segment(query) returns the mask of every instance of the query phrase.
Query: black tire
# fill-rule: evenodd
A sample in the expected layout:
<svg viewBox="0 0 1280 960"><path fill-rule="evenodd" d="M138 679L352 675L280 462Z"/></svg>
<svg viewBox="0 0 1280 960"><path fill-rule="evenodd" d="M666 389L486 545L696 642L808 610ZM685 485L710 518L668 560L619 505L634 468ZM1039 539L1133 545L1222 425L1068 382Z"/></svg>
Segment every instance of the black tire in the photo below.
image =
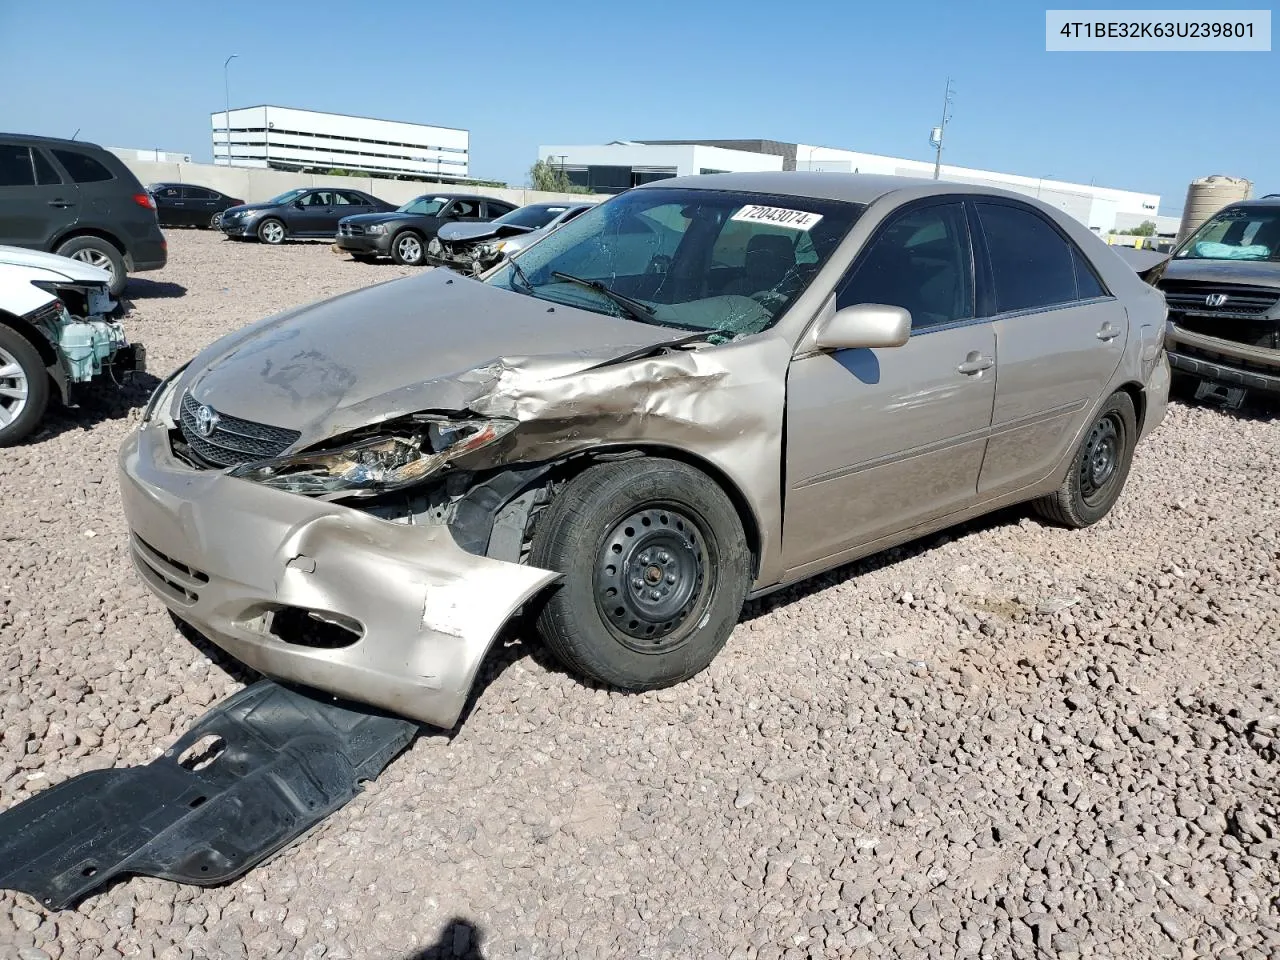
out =
<svg viewBox="0 0 1280 960"><path fill-rule="evenodd" d="M1082 438L1062 486L1055 492L1034 502L1033 506L1040 515L1051 522L1070 528L1085 528L1105 517L1121 494L1130 469L1138 432L1135 409L1130 395L1120 390L1110 397L1097 414Z"/></svg>
<svg viewBox="0 0 1280 960"><path fill-rule="evenodd" d="M283 222L277 218L269 217L261 222L256 230L256 235L261 242L271 245L281 245L287 237L288 232Z"/></svg>
<svg viewBox="0 0 1280 960"><path fill-rule="evenodd" d="M16 330L0 324L0 447L11 446L23 440L33 431L44 415L49 401L49 379L45 363L35 346ZM11 417L10 412L17 405L18 399L9 395L19 389L25 389L26 395L19 410ZM17 375L3 376L11 362L19 368Z"/></svg>
<svg viewBox="0 0 1280 960"><path fill-rule="evenodd" d="M419 266L425 263L427 242L421 234L413 230L402 230L393 237L390 246L392 258L397 264L415 266Z"/></svg>
<svg viewBox="0 0 1280 960"><path fill-rule="evenodd" d="M751 581L752 559L739 517L731 501L712 479L687 464L647 457L592 466L567 483L537 520L530 558L532 564L564 575L538 614L538 630L552 652L571 671L618 688L635 691L665 687L701 672L722 648L737 622Z"/></svg>
<svg viewBox="0 0 1280 960"><path fill-rule="evenodd" d="M95 236L81 236L72 238L59 246L55 252L59 255L73 258L108 271L112 277L109 287L112 297L118 297L124 290L128 280L123 253L109 241Z"/></svg>

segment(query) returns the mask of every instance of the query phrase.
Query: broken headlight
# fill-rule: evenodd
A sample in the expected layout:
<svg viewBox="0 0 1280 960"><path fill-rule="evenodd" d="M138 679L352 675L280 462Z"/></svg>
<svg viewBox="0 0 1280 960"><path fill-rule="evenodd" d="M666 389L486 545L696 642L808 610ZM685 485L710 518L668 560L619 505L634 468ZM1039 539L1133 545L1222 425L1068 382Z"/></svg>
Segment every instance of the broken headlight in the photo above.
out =
<svg viewBox="0 0 1280 960"><path fill-rule="evenodd" d="M515 428L517 422L505 420L453 420L416 418L399 423L397 427L337 448L307 452L276 459L246 464L232 470L231 475L287 491L311 496L354 495L372 495L412 485L436 472L452 460L493 443Z"/></svg>

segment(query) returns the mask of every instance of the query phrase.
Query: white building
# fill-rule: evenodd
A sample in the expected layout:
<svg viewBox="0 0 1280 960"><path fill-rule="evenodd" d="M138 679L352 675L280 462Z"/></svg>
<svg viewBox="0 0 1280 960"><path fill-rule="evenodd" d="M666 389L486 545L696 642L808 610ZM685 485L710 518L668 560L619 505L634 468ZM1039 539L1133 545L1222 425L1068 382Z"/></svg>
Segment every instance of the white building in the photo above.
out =
<svg viewBox="0 0 1280 960"><path fill-rule="evenodd" d="M372 175L405 176L428 179L459 179L469 177L469 134L466 130L264 105L230 110L229 116L224 110L211 114L214 164L323 172L333 168L364 171Z"/></svg>
<svg viewBox="0 0 1280 960"><path fill-rule="evenodd" d="M640 183L670 177L719 171L806 170L897 175L930 179L933 175L934 163L812 145L766 140L705 140L697 141L618 141L602 146L540 146L539 157L563 168L572 182L603 192L617 192ZM1160 195L1060 181L1046 176L1025 176L942 164L941 180L997 187L1035 197L1060 208L1102 234L1157 219Z"/></svg>

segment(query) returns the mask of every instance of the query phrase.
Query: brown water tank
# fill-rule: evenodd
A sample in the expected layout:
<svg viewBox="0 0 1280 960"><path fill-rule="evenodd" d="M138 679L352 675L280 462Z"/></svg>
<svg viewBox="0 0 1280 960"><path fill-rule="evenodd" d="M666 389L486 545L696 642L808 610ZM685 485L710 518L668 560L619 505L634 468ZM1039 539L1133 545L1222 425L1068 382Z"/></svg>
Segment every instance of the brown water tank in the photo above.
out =
<svg viewBox="0 0 1280 960"><path fill-rule="evenodd" d="M1214 175L1197 179L1189 185L1182 219L1177 238L1179 244L1206 220L1228 204L1251 198L1252 183L1246 179L1220 175Z"/></svg>

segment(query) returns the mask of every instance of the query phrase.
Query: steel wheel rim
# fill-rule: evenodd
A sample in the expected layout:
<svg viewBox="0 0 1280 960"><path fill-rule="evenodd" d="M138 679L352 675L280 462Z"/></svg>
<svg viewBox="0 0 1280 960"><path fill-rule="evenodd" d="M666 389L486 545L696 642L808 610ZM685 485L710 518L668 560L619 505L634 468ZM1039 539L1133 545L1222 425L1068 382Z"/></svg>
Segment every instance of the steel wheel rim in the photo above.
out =
<svg viewBox="0 0 1280 960"><path fill-rule="evenodd" d="M26 373L18 362L17 358L4 349L0 347L0 428L7 427L19 417L27 405L29 393L29 386Z"/></svg>
<svg viewBox="0 0 1280 960"><path fill-rule="evenodd" d="M422 251L420 242L413 236L409 235L400 238L397 242L397 247L401 257L406 261L415 262L421 257Z"/></svg>
<svg viewBox="0 0 1280 960"><path fill-rule="evenodd" d="M219 227L221 218L221 213L216 213L211 216L210 221L210 225L213 229Z"/></svg>
<svg viewBox="0 0 1280 960"><path fill-rule="evenodd" d="M1079 465L1079 475L1081 494L1086 503L1092 505L1105 498L1118 478L1124 446L1124 425L1117 414L1111 413L1097 420L1090 430Z"/></svg>
<svg viewBox="0 0 1280 960"><path fill-rule="evenodd" d="M270 222L262 227L263 237L268 243L275 244L283 241L284 229L281 224L274 222Z"/></svg>
<svg viewBox="0 0 1280 960"><path fill-rule="evenodd" d="M712 584L708 574L708 544L699 524L684 511L658 505L635 510L613 526L602 541L595 564L593 590L599 614L620 642L638 652L649 654L666 652L682 644L692 631L683 629L706 600Z"/></svg>
<svg viewBox="0 0 1280 960"><path fill-rule="evenodd" d="M71 258L106 271L111 274L114 281L115 275L114 266L110 258L100 251L89 248L84 248L73 252Z"/></svg>

